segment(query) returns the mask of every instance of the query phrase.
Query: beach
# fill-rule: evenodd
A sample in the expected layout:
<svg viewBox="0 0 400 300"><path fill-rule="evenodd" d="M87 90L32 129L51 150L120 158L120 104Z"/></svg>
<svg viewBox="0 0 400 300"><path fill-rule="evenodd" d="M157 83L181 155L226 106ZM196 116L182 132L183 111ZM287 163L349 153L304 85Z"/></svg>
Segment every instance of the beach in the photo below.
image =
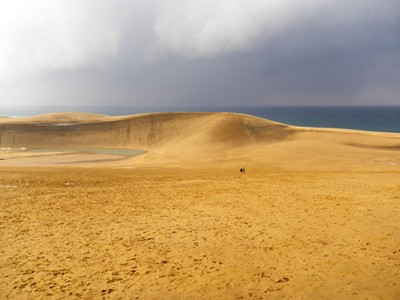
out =
<svg viewBox="0 0 400 300"><path fill-rule="evenodd" d="M203 113L187 114L157 114L119 117L79 114L54 114L22 119L2 119L0 147L6 149L0 152L0 252L0 297L7 299L322 299L400 299L400 155L400 136L395 134L348 130L295 127L241 114ZM133 149L146 151L139 155L128 156L99 153L63 153L62 147ZM21 148L59 148L60 152L31 153ZM246 174L238 172L245 166Z"/></svg>

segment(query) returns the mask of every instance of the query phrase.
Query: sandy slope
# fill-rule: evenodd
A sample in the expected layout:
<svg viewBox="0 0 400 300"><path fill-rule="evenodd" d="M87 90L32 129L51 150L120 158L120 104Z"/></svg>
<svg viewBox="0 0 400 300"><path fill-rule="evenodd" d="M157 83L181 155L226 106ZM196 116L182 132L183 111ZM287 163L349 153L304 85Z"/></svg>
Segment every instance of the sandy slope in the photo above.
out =
<svg viewBox="0 0 400 300"><path fill-rule="evenodd" d="M1 145L5 147L53 147L67 145L81 147L130 147L143 148L148 150L178 144L185 144L194 143L198 145L212 146L216 144L227 144L224 146L240 146L262 142L273 142L284 139L291 133L288 126L258 118L239 114L213 113L167 113L149 114L121 117L110 117L99 115L76 113L58 113L26 118L18 118L3 120L2 124Z"/></svg>
<svg viewBox="0 0 400 300"><path fill-rule="evenodd" d="M377 164L393 167L399 165L400 138L398 134L364 132L360 131L306 128L294 127L247 115L226 113L164 113L117 117L77 113L58 113L27 118L3 120L0 124L0 148L59 148L66 147L89 148L130 148L148 150L146 155L121 161L120 165L175 166L198 167L216 163L226 165L267 165L274 164L283 165L288 164L293 168L305 166L315 168L327 164L332 168L341 168L343 165L357 167L369 164L373 167ZM25 164L34 165L58 163L59 158L46 157L41 159L10 160L7 158L23 157L32 155L15 155L3 152L1 165ZM101 165L107 164L101 158ZM109 164L119 164L115 160ZM79 162L85 162L84 156Z"/></svg>
<svg viewBox="0 0 400 300"><path fill-rule="evenodd" d="M12 150L0 152L0 299L400 299L400 136L395 134L293 127L246 115L219 113L173 113L117 117L66 113L45 115L23 119L0 119L0 148L42 147L129 148L148 150L146 154L130 158L117 156L74 153L31 153ZM239 174L239 168L245 166L247 174Z"/></svg>

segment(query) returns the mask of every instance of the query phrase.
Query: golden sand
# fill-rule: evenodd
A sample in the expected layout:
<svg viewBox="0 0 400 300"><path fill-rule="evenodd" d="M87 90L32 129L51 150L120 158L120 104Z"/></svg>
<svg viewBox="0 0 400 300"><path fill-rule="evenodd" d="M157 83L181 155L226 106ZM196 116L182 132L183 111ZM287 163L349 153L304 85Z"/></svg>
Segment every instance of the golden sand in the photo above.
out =
<svg viewBox="0 0 400 300"><path fill-rule="evenodd" d="M146 154L129 158L108 155L77 153L33 153L14 151L0 151L0 299L23 299L247 299L400 299L400 136L396 134L294 127L244 115L220 114L162 114L112 118L106 116L78 114L55 114L25 119L1 119L0 148L40 147L129 148L147 150ZM246 167L246 174L239 174L240 167Z"/></svg>

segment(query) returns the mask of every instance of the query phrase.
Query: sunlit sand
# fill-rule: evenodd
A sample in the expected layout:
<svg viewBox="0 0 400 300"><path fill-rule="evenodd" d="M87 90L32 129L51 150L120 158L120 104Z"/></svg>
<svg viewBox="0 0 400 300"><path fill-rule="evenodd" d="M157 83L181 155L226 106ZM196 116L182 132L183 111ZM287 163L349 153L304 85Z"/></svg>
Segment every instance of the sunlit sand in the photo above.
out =
<svg viewBox="0 0 400 300"><path fill-rule="evenodd" d="M170 113L117 117L90 114L64 113L24 118L2 118L0 135L0 176L0 275L0 297L13 299L68 298L98 299L106 298L175 299L400 299L400 135L396 134L343 130L294 127L247 115L223 113ZM22 149L135 149L145 151L136 156L125 156L115 153L53 152L29 152ZM246 174L238 172L245 166Z"/></svg>
<svg viewBox="0 0 400 300"><path fill-rule="evenodd" d="M132 149L124 149L102 148L51 148L49 149L45 148L31 149L23 148L22 152L23 151L31 153L79 153L98 154L102 154L117 155L121 156L128 157L144 154L146 152L144 151Z"/></svg>

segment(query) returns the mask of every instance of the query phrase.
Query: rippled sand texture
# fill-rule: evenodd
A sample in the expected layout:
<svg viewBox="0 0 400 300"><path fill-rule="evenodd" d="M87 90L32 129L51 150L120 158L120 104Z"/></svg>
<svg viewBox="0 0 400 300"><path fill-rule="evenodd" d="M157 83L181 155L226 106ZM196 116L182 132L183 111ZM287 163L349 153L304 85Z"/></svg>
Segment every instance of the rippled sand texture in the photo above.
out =
<svg viewBox="0 0 400 300"><path fill-rule="evenodd" d="M0 119L0 160L0 299L294 299L400 299L400 135L349 130L320 129L295 127L245 115L224 113L172 113L117 117L88 114L60 113L21 119ZM130 157L121 155L78 153L31 153L20 148L108 148L145 150L146 154ZM241 167L246 167L246 174L238 173Z"/></svg>
<svg viewBox="0 0 400 300"><path fill-rule="evenodd" d="M270 299L400 299L400 172L325 172L273 171L266 169L251 169L243 176L235 169L192 170L110 169L15 169L3 168L0 172L0 298L5 299L75 298L80 299L122 298L159 299L241 299L255 298Z"/></svg>

